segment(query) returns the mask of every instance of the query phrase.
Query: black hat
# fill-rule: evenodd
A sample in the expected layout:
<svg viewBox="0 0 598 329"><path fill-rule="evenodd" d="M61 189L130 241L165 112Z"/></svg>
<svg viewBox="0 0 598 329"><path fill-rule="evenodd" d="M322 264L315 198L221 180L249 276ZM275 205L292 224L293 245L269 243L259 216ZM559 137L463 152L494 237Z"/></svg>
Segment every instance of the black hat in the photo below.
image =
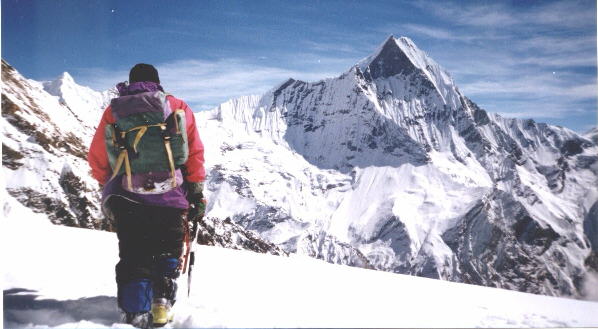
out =
<svg viewBox="0 0 598 329"><path fill-rule="evenodd" d="M149 64L139 63L134 66L130 71L129 76L129 83L148 81L154 82L159 84L160 82L158 72L155 67Z"/></svg>

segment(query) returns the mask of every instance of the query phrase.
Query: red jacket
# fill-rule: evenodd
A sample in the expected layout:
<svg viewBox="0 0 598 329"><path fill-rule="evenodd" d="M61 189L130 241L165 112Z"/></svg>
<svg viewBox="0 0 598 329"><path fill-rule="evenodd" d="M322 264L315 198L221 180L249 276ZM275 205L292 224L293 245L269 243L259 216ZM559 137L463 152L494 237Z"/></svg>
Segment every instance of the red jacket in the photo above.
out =
<svg viewBox="0 0 598 329"><path fill-rule="evenodd" d="M204 147L199 135L195 122L195 117L189 106L183 101L168 94L167 99L170 104L171 110L184 109L186 117L186 129L188 137L189 155L188 159L185 165L187 169L187 173L186 180L190 182L201 182L205 180L204 157ZM110 106L107 107L102 116L100 123L97 128L91 144L88 156L88 161L92 171L92 176L101 184L106 184L112 175L112 171L109 162L105 142L105 126L108 124L114 124L115 120Z"/></svg>

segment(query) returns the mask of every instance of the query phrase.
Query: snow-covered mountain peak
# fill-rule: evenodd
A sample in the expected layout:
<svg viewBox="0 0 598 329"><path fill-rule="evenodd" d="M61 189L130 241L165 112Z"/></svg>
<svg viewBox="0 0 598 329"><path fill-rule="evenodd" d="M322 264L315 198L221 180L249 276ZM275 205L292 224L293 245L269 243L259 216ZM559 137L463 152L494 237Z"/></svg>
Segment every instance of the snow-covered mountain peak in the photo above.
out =
<svg viewBox="0 0 598 329"><path fill-rule="evenodd" d="M423 51L417 47L415 43L409 38L403 36L397 39L392 35L383 42L373 54L358 62L357 66L364 72L369 68L371 76L374 79L381 77L386 78L400 73L407 74L418 69L433 76L436 75L434 71L438 70L450 77L447 72L443 69Z"/></svg>
<svg viewBox="0 0 598 329"><path fill-rule="evenodd" d="M45 90L49 93L54 96L62 96L63 91L66 91L70 89L78 89L79 85L75 81L71 74L67 72L63 72L63 73L59 75L56 79L50 81L46 81L42 82ZM87 88L86 86L82 88Z"/></svg>
<svg viewBox="0 0 598 329"><path fill-rule="evenodd" d="M103 110L109 103L112 98L116 96L115 90L109 90L102 92L97 92L86 86L82 86L76 83L74 78L68 72L64 72L54 80L50 81L46 81L42 83L44 90L49 94L58 98L59 102L73 112L74 116L83 121L95 125Z"/></svg>
<svg viewBox="0 0 598 329"><path fill-rule="evenodd" d="M42 82L45 90L52 95L61 97L63 93L65 93L71 90L83 89L87 89L90 91L94 91L89 88L81 86L77 84L72 76L68 72L64 72L55 79L50 81L46 81Z"/></svg>
<svg viewBox="0 0 598 329"><path fill-rule="evenodd" d="M226 102L213 111L198 114L199 130L221 145L206 145L207 157L214 163L207 186L211 193L209 213L217 217L230 218L292 252L303 252L330 260L341 259L344 264L372 264L373 268L553 295L582 296L578 283L587 271L598 269L598 261L585 237L595 235L598 225L593 219L598 208L596 144L567 129L527 120L507 119L487 112L459 92L449 74L408 39L391 36L369 57L338 77L315 82L307 82L289 79L261 96L243 97ZM233 211L230 204L240 204Z"/></svg>
<svg viewBox="0 0 598 329"><path fill-rule="evenodd" d="M67 72L63 72L59 77L58 79L63 81L65 83L75 83L74 78Z"/></svg>
<svg viewBox="0 0 598 329"><path fill-rule="evenodd" d="M396 38L391 35L374 53L357 63L354 68L358 69L364 76L367 80L371 80L378 84L383 83L378 89L385 89L395 93L398 91L396 86L400 84L400 89L404 89L405 82L412 85L422 85L426 90L436 91L440 99L439 102L449 106L459 106L459 96L455 85L449 73L444 69L424 52L418 48L412 40L407 37ZM393 80L398 80L398 82L387 83ZM394 88L389 85L395 85Z"/></svg>
<svg viewBox="0 0 598 329"><path fill-rule="evenodd" d="M408 74L417 68L404 50L415 47L412 41L405 37L402 37L398 39L392 35L382 43L373 54L360 61L357 65L363 72L370 70L371 78L376 79L381 77L386 78L401 73ZM410 53L414 55L412 50Z"/></svg>

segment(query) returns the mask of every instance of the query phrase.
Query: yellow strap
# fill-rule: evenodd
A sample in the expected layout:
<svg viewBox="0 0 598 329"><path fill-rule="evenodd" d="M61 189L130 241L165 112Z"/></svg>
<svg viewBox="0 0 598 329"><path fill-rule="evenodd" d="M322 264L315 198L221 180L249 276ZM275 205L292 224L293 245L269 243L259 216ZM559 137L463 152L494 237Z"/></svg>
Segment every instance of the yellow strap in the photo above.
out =
<svg viewBox="0 0 598 329"><path fill-rule="evenodd" d="M127 150L124 150L125 158L125 174L126 172L128 186L131 191L133 190L132 183L131 167L130 164Z"/></svg>
<svg viewBox="0 0 598 329"><path fill-rule="evenodd" d="M147 132L148 128L153 127L159 127L163 129L165 129L166 125L165 123L158 123L160 124L146 125L138 126L130 129L121 133L122 134L122 138L125 139L126 138L126 134L132 132L138 129L138 133L137 133L132 146L135 153L137 153L137 146L144 134Z"/></svg>
<svg viewBox="0 0 598 329"><path fill-rule="evenodd" d="M130 190L132 190L132 176L130 163L128 155L128 151L126 149L121 151L117 160L111 180L117 175L119 171L122 166L123 162L125 163L125 173L127 177L127 183ZM146 132L149 127L159 127L163 130L166 130L166 123L158 123L160 124L138 126L122 132L121 133L122 139L126 138L126 134L135 130L139 130L134 140L133 145L133 150L137 152L136 148L142 137ZM172 180L172 186L175 187L177 186L176 176L176 172L170 141L166 139L164 143L168 159L171 172Z"/></svg>
<svg viewBox="0 0 598 329"><path fill-rule="evenodd" d="M123 161L125 164L125 173L127 177L127 181L129 189L132 190L132 183L131 168L128 155L128 151L126 149L121 151L117 160L111 179L112 179L119 173L120 169L122 167Z"/></svg>
<svg viewBox="0 0 598 329"><path fill-rule="evenodd" d="M136 148L143 135L144 135L148 128L148 126L142 126L141 128L140 126L138 133L137 133L133 143L133 149L136 154L137 152L137 148Z"/></svg>
<svg viewBox="0 0 598 329"><path fill-rule="evenodd" d="M147 131L147 128L152 127L165 127L166 125L166 123L157 123L159 124L147 125L143 125L132 128L126 131L125 133L128 133L137 130L145 128Z"/></svg>
<svg viewBox="0 0 598 329"><path fill-rule="evenodd" d="M126 150L122 150L117 159L116 163L111 179L113 179L118 173L122 165L123 161L127 156L127 152Z"/></svg>
<svg viewBox="0 0 598 329"><path fill-rule="evenodd" d="M166 140L165 138L164 143L168 159L171 172L172 180L172 187L176 187L177 185L174 162L173 155L171 147L170 142L167 138ZM164 126L163 129L167 129Z"/></svg>

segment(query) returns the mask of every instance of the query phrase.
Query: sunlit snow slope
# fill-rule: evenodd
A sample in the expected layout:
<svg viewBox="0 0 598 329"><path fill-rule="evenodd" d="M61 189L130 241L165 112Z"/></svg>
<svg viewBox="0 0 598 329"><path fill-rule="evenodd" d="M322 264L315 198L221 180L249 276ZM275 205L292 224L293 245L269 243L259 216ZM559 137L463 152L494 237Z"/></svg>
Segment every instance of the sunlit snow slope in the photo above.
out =
<svg viewBox="0 0 598 329"><path fill-rule="evenodd" d="M46 212L53 223L90 228L108 229L110 225L103 218L100 211L99 199L100 195L97 183L91 176L86 158L90 142L104 108L115 94L109 91L101 93L76 84L67 72L54 81L42 83L25 78L2 59L2 115L1 119L3 179L5 179L7 191L22 203L38 212Z"/></svg>
<svg viewBox="0 0 598 329"><path fill-rule="evenodd" d="M330 264L303 256L281 257L214 247L200 246L190 299L184 296L186 276L180 280L182 293L176 305L176 316L172 327L479 327L569 327L598 326L598 303L529 294ZM4 328L44 326L66 328L131 327L119 322L120 316L116 308L114 266L117 260L117 239L113 233L54 225L43 215L34 213L3 191L2 200L2 237L3 263L11 265L3 269L4 311ZM19 252L7 252L17 247Z"/></svg>
<svg viewBox="0 0 598 329"><path fill-rule="evenodd" d="M448 73L407 38L395 38L391 36L371 55L338 77L316 82L306 82L290 79L263 95L243 97L226 102L214 110L197 114L209 161L209 216L227 217L291 252L309 255L332 262L415 275L551 295L585 297L584 287L598 268L598 241L593 237L598 230L598 148L590 135L584 137L568 129L527 120L510 119L486 112L461 93Z"/></svg>

